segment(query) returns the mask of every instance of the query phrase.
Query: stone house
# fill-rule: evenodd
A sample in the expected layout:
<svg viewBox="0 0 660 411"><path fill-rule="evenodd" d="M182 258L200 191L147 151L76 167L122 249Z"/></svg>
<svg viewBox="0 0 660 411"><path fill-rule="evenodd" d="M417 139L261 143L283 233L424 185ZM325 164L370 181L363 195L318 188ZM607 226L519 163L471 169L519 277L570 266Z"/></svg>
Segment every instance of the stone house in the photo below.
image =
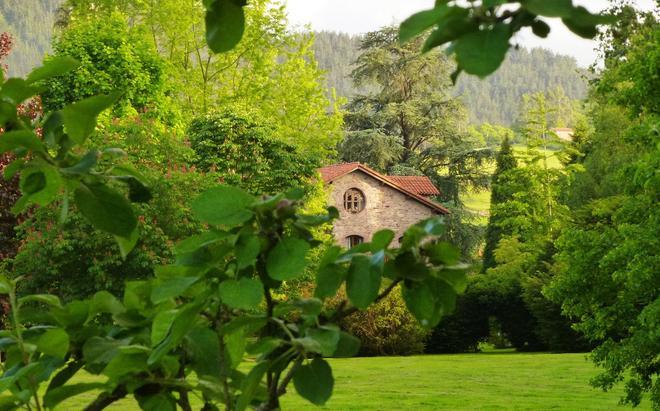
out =
<svg viewBox="0 0 660 411"><path fill-rule="evenodd" d="M427 176L386 176L359 163L358 162L332 165L318 169L325 184L330 187L330 204L339 210L340 218L334 225L334 235L337 243L350 247L365 241L369 241L375 232L387 228L395 231L395 239L400 239L407 228L421 220L440 214L449 214L449 210L429 198L441 194Z"/></svg>

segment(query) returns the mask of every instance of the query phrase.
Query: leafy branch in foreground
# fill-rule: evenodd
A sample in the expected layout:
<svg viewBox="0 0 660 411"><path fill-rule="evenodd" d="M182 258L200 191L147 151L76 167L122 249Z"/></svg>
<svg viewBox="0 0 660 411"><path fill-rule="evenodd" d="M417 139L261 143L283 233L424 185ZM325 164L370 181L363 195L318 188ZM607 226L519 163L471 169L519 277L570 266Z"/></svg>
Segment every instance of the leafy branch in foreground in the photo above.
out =
<svg viewBox="0 0 660 411"><path fill-rule="evenodd" d="M550 31L550 27L543 18L561 18L564 25L574 33L583 38L594 38L598 33L597 25L613 23L614 18L608 15L592 14L585 7L572 5L572 0L522 0L516 1L494 0L486 0L479 2L471 2L436 1L434 8L416 13L401 23L399 34L400 41L405 42L431 29L421 50L425 52L448 43L446 51L456 56L457 68L452 77L455 80L461 71L483 77L492 73L499 67L511 45L510 41L514 34L528 26L537 37L546 38Z"/></svg>
<svg viewBox="0 0 660 411"><path fill-rule="evenodd" d="M347 251L337 246L327 249L318 270L314 298L290 300L275 293L282 283L304 275L309 250L319 245L310 230L330 221L338 214L332 207L325 215L299 215L300 191L258 198L231 186L218 186L202 194L193 203L194 216L209 224L209 230L178 243L176 263L158 267L152 280L127 282L122 300L103 290L90 299L62 304L55 295L33 295L17 298L15 291L18 280L0 279L0 293L10 295L12 328L0 332L1 350L6 354L5 372L0 380L0 391L9 392L0 398L0 403L8 409L27 406L52 408L71 397L91 390L102 392L86 409L99 410L131 394L144 410L190 409L190 394L203 399L205 409L216 409L221 404L228 410L242 410L250 406L263 410L280 409L279 400L291 382L302 397L320 406L332 396L333 373L325 357L345 357L357 354L360 340L341 330L334 322L382 299L399 283L408 308L423 325L432 328L454 305L457 293L465 288L464 266L460 265L458 251L449 244L435 241L444 229L440 218L429 219L407 229L400 248L390 248L395 233L386 229L375 234L372 240ZM343 285L349 298L331 310L324 307L323 300L335 296ZM95 383L75 383L75 374L84 371L101 377ZM39 385L48 384L44 397L40 397ZM253 364L248 372L243 371L248 362Z"/></svg>
<svg viewBox="0 0 660 411"><path fill-rule="evenodd" d="M117 149L109 148L102 151L84 149L86 140L95 129L98 115L111 106L119 98L118 94L96 96L72 103L59 110L45 114L38 124L18 110L19 105L42 91L41 81L64 74L79 66L76 61L67 57L58 57L50 60L42 67L35 69L26 79L10 78L2 83L0 89L0 124L4 131L0 137L0 153L12 153L14 161L4 168L4 178L8 180L20 174L19 186L23 195L12 208L13 213L18 214L27 210L30 205L47 206L61 197L61 221L65 220L68 213L70 192L78 209L94 227L114 235L124 256L133 248L137 239L137 220L128 201L139 202L150 199L150 193L139 173L123 162L124 152ZM118 184L128 188L128 198L117 189Z"/></svg>
<svg viewBox="0 0 660 411"><path fill-rule="evenodd" d="M386 297L399 283L408 309L423 326L432 327L453 308L457 294L465 288L465 266L460 264L458 249L438 239L444 228L441 218L428 219L408 228L398 249L390 247L395 235L390 229L377 232L371 241L348 250L330 246L317 268L314 298L290 299L276 292L284 282L301 277L306 272L309 251L321 244L311 231L330 222L339 215L334 207L320 215L300 215L302 189L272 196L255 197L235 187L218 186L201 194L191 205L195 219L207 224L208 230L178 243L175 264L156 267L153 279L127 282L121 299L104 290L87 299L63 303L57 295L17 295L16 288L23 279L0 277L0 295L8 296L11 308L9 328L0 331L0 352L5 360L0 381L0 409L52 409L71 397L91 391L99 393L84 409L100 410L130 394L144 410L192 410L191 397L202 399L204 409L243 410L250 406L263 410L280 409L279 399L291 383L302 397L319 406L330 398L334 382L331 369L325 358L355 356L361 342L338 327L337 321ZM11 152L16 160L4 170L8 178L19 174L22 197L12 211L23 212L32 204L44 206L61 199L62 220L66 219L71 196L78 210L97 228L115 236L123 253L129 253L137 238L136 219L129 201L149 201L150 193L130 166L115 162L124 154L114 149L85 150L85 141L95 129L97 116L119 96L94 96L47 114L38 125L18 114L17 106L40 91L39 82L75 68L75 61L55 58L26 79L7 79L0 89L0 123L6 131L0 134L0 153ZM324 300L337 295L345 286L347 299L331 310L324 306ZM99 376L95 382L76 383L75 375L83 372ZM117 187L117 182L127 187L128 199Z"/></svg>
<svg viewBox="0 0 660 411"><path fill-rule="evenodd" d="M580 37L591 39L598 35L598 25L613 23L617 19L610 15L590 13L585 7L574 5L572 0L519 0L515 1L499 0L491 0L460 2L445 0L437 0L433 8L413 14L400 25L399 36L400 42L406 42L430 30L422 47L423 52L448 44L447 53L456 55L457 67L452 76L454 82L462 71L482 77L488 76L499 67L511 46L510 41L515 34L524 28L529 27L535 35L542 38L547 37L551 29L543 18L560 18L566 27ZM230 50L238 44L242 37L245 29L245 17L243 8L248 4L248 0L205 0L207 42L212 51L218 53Z"/></svg>

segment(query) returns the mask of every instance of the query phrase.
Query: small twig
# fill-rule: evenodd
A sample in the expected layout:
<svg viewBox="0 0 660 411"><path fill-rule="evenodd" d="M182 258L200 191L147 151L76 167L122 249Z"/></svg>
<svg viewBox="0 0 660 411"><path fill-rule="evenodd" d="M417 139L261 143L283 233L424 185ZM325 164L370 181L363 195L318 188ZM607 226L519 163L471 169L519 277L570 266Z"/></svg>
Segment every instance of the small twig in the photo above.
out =
<svg viewBox="0 0 660 411"><path fill-rule="evenodd" d="M283 321L275 317L271 317L270 320L275 323L278 324L287 335L290 339L292 342L295 338L295 337Z"/></svg>
<svg viewBox="0 0 660 411"><path fill-rule="evenodd" d="M108 394L107 392L101 393L94 401L84 408L84 411L99 411L104 409L111 404L125 397L128 393L128 392L124 384L117 386L113 392Z"/></svg>
<svg viewBox="0 0 660 411"><path fill-rule="evenodd" d="M284 395L286 392L286 388L289 383L293 377L295 372L302 363L304 358L301 354L295 361L285 376L281 381L279 386L277 390L277 395L280 396Z"/></svg>
<svg viewBox="0 0 660 411"><path fill-rule="evenodd" d="M343 318L351 315L360 310L356 307L352 306L345 310L338 309L337 311L331 318L332 321L335 322ZM397 279L392 282L387 288L380 293L374 301L373 304L375 304L379 302L387 296L403 279ZM342 301L342 304L340 304L340 308L345 305L345 301Z"/></svg>
<svg viewBox="0 0 660 411"><path fill-rule="evenodd" d="M221 375L221 379L222 387L226 402L225 407L225 411L232 411L233 401L228 381L227 363L226 352L225 336L220 331L222 326L223 310L222 304L219 304L214 322L216 331L218 333L219 345L219 357L221 361L220 366L222 370Z"/></svg>
<svg viewBox="0 0 660 411"><path fill-rule="evenodd" d="M193 411L190 403L187 389L182 387L178 390L179 394L179 398L177 402L183 411ZM185 380L185 363L182 362L181 366L177 375L178 378Z"/></svg>

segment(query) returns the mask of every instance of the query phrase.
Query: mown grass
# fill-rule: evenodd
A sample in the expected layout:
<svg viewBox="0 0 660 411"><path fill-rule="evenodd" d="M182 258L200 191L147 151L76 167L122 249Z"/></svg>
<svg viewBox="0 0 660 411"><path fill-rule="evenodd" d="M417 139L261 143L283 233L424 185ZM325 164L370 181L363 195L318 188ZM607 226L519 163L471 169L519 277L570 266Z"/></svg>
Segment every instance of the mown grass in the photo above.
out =
<svg viewBox="0 0 660 411"><path fill-rule="evenodd" d="M598 372L591 363L585 360L585 354L536 354L501 352L492 353L424 356L339 359L330 360L336 380L333 397L322 409L335 410L623 410L629 409L618 405L621 389L605 393L589 386L587 381ZM292 386L290 392L282 399L282 409L287 410L312 410L319 409L296 395ZM81 410L94 396L90 394L71 399L60 406L58 410ZM133 400L126 399L115 404L107 409L128 411L139 410ZM638 410L650 410L649 403L644 401ZM97 377L88 376L75 382L91 381ZM195 407L199 410L199 402L194 402Z"/></svg>

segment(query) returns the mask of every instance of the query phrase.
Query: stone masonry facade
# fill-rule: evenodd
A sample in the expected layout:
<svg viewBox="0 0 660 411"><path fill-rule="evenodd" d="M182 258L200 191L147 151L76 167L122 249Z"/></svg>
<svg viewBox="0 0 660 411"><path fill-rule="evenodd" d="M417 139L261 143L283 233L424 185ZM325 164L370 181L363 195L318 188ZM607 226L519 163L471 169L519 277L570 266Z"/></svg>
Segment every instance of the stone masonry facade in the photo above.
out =
<svg viewBox="0 0 660 411"><path fill-rule="evenodd" d="M370 241L374 233L380 230L388 228L394 231L395 235L393 243L396 244L407 228L421 220L437 215L436 211L360 170L356 170L337 178L329 183L330 193L330 204L335 206L339 210L340 218L334 225L334 236L339 244L347 246L349 236L357 235L363 237L365 241ZM344 209L344 193L351 188L356 188L364 194L365 200L364 209L358 213L352 213Z"/></svg>

